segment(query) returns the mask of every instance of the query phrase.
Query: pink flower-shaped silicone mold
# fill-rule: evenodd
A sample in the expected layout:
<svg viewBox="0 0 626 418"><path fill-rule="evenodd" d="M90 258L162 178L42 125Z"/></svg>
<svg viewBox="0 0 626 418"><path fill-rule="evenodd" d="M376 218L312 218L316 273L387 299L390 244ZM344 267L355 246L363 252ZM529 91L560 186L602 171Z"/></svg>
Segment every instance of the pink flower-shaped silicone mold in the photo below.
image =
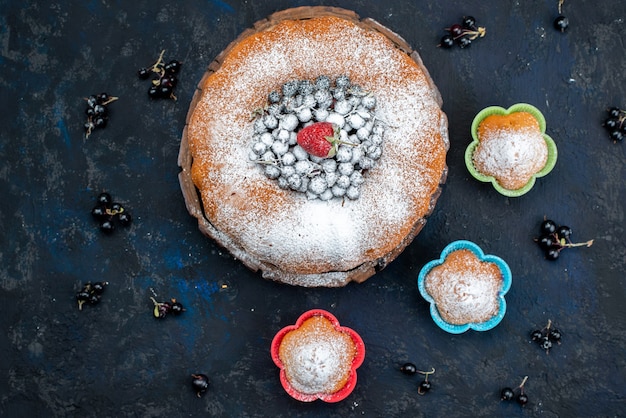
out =
<svg viewBox="0 0 626 418"><path fill-rule="evenodd" d="M341 326L338 320L330 313L324 310L318 309L314 309L304 313L299 317L294 325L290 325L283 328L275 335L271 344L271 355L274 362L280 369L280 380L283 387L287 393L295 399L305 402L311 402L319 399L325 402L338 402L344 399L352 392L356 385L357 379L356 369L363 363L365 355L365 346L360 336L353 330L349 328ZM288 333L297 329L308 319L314 316L322 316L329 320L337 331L349 335L354 343L356 349L356 353L352 361L350 374L347 383L339 390L332 393L317 393L309 394L298 391L288 380L284 365L279 356L279 349L283 339Z"/></svg>

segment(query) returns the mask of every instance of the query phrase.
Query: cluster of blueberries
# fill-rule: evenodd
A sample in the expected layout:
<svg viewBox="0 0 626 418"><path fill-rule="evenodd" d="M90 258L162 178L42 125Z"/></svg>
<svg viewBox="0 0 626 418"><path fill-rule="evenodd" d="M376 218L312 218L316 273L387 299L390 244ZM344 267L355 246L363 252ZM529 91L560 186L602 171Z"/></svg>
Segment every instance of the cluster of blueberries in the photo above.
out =
<svg viewBox="0 0 626 418"><path fill-rule="evenodd" d="M612 107L607 110L608 115L603 124L609 133L610 138L615 142L622 142L626 134L626 111L616 107Z"/></svg>
<svg viewBox="0 0 626 418"><path fill-rule="evenodd" d="M114 202L110 194L103 191L97 198L97 205L92 209L91 213L95 220L99 221L99 226L102 231L106 233L110 233L114 231L116 221L123 226L128 226L132 222L132 218L130 214L120 203Z"/></svg>
<svg viewBox="0 0 626 418"><path fill-rule="evenodd" d="M100 302L102 294L105 288L108 284L108 282L86 282L80 291L76 293L76 297L78 304L79 311L83 309L82 308L83 304L88 303L92 305L98 304Z"/></svg>
<svg viewBox="0 0 626 418"><path fill-rule="evenodd" d="M267 177L278 182L279 187L305 193L309 199L329 200L336 197L341 198L357 199L360 195L360 186L364 181L363 172L374 167L382 153L384 122L375 116L376 98L350 82L349 76L341 75L333 83L329 77L321 76L314 80L292 80L283 85L281 91L271 91L266 108L258 111L254 123L254 134L248 158L259 164ZM340 128L340 144L335 156L328 158L313 157L297 144L297 131L316 122L329 122Z"/></svg>
<svg viewBox="0 0 626 418"><path fill-rule="evenodd" d="M438 46L447 49L457 45L461 48L466 48L471 45L472 41L480 37L484 37L486 33L486 28L477 26L476 19L471 16L464 16L460 24L455 24L445 29L447 33L442 37Z"/></svg>
<svg viewBox="0 0 626 418"><path fill-rule="evenodd" d="M552 324L549 319L547 326L540 330L535 330L531 332L531 340L539 345L543 349L547 352L553 347L553 344L560 344L562 334L559 330L551 326Z"/></svg>
<svg viewBox="0 0 626 418"><path fill-rule="evenodd" d="M175 99L174 90L178 82L177 75L179 72L182 65L178 60L172 60L166 63L164 62L163 57L165 50L163 50L158 59L153 65L139 69L137 74L140 79L145 80L149 79L151 75L153 75L148 92L149 97L153 99L159 99L163 98L168 99Z"/></svg>
<svg viewBox="0 0 626 418"><path fill-rule="evenodd" d="M85 112L87 119L84 125L87 139L94 129L98 129L103 128L107 125L109 113L108 110L107 105L118 99L118 97L111 96L107 93L102 93L95 95L91 95L85 99L87 106Z"/></svg>

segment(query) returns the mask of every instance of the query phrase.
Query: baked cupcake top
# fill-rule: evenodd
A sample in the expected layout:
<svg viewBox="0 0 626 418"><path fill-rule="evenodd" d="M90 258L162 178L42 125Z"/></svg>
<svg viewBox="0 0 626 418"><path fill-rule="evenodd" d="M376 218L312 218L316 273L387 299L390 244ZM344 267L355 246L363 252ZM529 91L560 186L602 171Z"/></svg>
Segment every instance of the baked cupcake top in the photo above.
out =
<svg viewBox="0 0 626 418"><path fill-rule="evenodd" d="M507 115L491 115L482 120L478 126L478 137L480 142L473 154L473 162L476 168L483 174L494 177L502 187L511 190L519 189L529 182L532 176L544 168L548 159L548 149L538 122L534 116L527 112L517 112Z"/></svg>
<svg viewBox="0 0 626 418"><path fill-rule="evenodd" d="M318 399L328 402L336 402L343 399L354 389L356 382L356 370L363 361L365 353L363 342L356 332L346 327L342 327L333 315L323 310L312 310L302 314L295 324L284 328L276 334L271 347L272 359L281 370L280 377L284 388L294 398L303 401L312 401Z"/></svg>

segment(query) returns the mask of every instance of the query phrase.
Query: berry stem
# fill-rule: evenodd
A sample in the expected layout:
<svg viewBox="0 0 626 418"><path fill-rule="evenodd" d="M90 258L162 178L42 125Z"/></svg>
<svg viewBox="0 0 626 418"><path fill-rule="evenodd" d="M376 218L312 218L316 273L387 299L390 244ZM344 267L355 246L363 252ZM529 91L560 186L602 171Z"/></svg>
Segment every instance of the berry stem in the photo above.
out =
<svg viewBox="0 0 626 418"><path fill-rule="evenodd" d="M154 63L151 69L152 69L152 71L161 75L164 71L163 69L158 66L163 63L163 58L165 51L166 50L162 50L157 61Z"/></svg>
<svg viewBox="0 0 626 418"><path fill-rule="evenodd" d="M435 373L435 368L433 367L429 372L418 370L416 372L421 374L425 376L425 381L428 381L428 376Z"/></svg>
<svg viewBox="0 0 626 418"><path fill-rule="evenodd" d="M523 393L523 388L528 379L528 376L525 376L522 381L520 385L519 384L518 389L520 389L520 393Z"/></svg>
<svg viewBox="0 0 626 418"><path fill-rule="evenodd" d="M579 243L562 243L561 245L564 247L568 247L568 248L585 246L588 247L592 246L592 245L594 241L593 239L590 240L585 242Z"/></svg>
<svg viewBox="0 0 626 418"><path fill-rule="evenodd" d="M562 7L565 0L559 0L558 5L558 13L561 14L562 14Z"/></svg>
<svg viewBox="0 0 626 418"><path fill-rule="evenodd" d="M469 34L468 39L473 40L474 40L479 37L483 38L486 34L486 28L484 27L478 27L477 30L468 30L464 29L461 33L460 35L454 37L454 41L465 36Z"/></svg>
<svg viewBox="0 0 626 418"><path fill-rule="evenodd" d="M105 105L107 105L119 99L119 97L111 96L104 102L100 104L107 106Z"/></svg>

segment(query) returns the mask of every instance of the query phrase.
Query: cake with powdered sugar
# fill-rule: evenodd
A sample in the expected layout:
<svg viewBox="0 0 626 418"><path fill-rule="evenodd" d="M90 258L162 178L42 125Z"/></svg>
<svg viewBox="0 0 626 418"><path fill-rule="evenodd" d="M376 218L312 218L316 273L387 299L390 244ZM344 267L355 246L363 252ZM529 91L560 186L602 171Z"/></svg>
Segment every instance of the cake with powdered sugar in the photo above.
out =
<svg viewBox="0 0 626 418"><path fill-rule="evenodd" d="M189 212L198 219L200 229L265 278L299 286L342 286L351 281L363 282L396 258L420 231L436 202L447 174L446 155L449 146L446 115L441 111L441 98L419 56L402 38L371 19L361 19L351 11L327 7L303 7L275 13L244 33L216 58L200 83L190 108L179 155L181 184Z"/></svg>
<svg viewBox="0 0 626 418"><path fill-rule="evenodd" d="M503 279L501 270L496 263L482 261L471 251L467 249L459 249L448 254L444 262L434 268L426 275L424 283L425 289L432 298L442 319L446 322L453 325L461 325L471 323L483 323L497 315L500 308L500 293L502 289Z"/></svg>
<svg viewBox="0 0 626 418"><path fill-rule="evenodd" d="M527 112L514 112L508 115L491 115L482 120L477 129L479 143L473 154L473 163L476 169L482 174L494 177L503 188L510 190L520 189L527 184L532 177L544 168L548 160L548 147L542 131L536 117Z"/></svg>

